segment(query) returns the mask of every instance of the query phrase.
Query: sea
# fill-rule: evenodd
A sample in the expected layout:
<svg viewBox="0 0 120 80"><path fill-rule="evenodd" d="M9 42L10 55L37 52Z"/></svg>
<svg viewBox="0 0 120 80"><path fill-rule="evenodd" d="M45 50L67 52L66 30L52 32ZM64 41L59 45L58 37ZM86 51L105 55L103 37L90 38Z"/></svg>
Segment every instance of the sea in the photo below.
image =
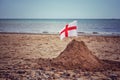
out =
<svg viewBox="0 0 120 80"><path fill-rule="evenodd" d="M70 23L75 20L79 23L77 23L78 27L77 32L82 34L86 33L84 34L113 34L111 35L115 34L120 35L120 19L0 19L0 32L3 33L1 32L16 33L34 33L51 34L58 34L60 30L64 27L65 27L65 25Z"/></svg>

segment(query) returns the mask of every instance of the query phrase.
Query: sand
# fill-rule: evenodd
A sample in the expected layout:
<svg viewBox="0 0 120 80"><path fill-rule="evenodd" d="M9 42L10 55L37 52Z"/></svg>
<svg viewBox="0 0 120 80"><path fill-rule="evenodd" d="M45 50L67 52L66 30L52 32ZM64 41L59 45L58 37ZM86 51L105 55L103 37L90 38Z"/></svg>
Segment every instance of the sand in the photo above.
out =
<svg viewBox="0 0 120 80"><path fill-rule="evenodd" d="M94 55L93 55L92 51L90 51L83 41L78 41L74 39L67 45L67 47L63 50L65 51L61 52L59 56L54 59L53 58L53 62L57 62L54 64L57 64L56 67L66 69L64 70L68 69L66 70L70 69L73 70L71 69L76 69L87 70L92 71L98 69L104 69L104 62L100 60Z"/></svg>
<svg viewBox="0 0 120 80"><path fill-rule="evenodd" d="M120 37L118 36L80 36L76 38L77 37L71 38L67 38L62 41L59 39L59 35L53 35L31 34L0 34L0 52L1 58L4 57L9 57L11 56L15 58L15 57L22 58L30 58L28 59L35 58L40 58L38 57L45 58L54 58L58 56L65 48L68 43L73 39L75 38L76 40L81 41L81 40L84 41L87 46L95 55L101 59L113 60L120 61Z"/></svg>
<svg viewBox="0 0 120 80"><path fill-rule="evenodd" d="M53 35L47 34L7 34L3 33L1 34L0 35L0 78L3 79L8 79L8 78L12 79L17 78L14 76L17 76L20 80L21 78L24 80L25 77L29 75L29 78L35 78L36 74L41 73L45 74L47 73L45 69L44 71L44 67L40 67L40 64L45 64L48 62L44 59L51 59L58 57L61 52L65 49L68 43L74 39L75 39L78 41L84 41L89 50L92 51L93 55L100 59L116 61L120 62L120 36L96 36L86 35L75 37L69 38L65 38L62 42L59 38L59 35L51 34ZM94 77L99 79L102 78L111 78L110 76L114 74L118 78L120 79L120 74L119 76L120 71L103 71L103 73L99 72L97 73L92 73L87 72L87 74L89 73L89 75L85 76L86 72L82 73L82 71L78 70L76 71L78 72L74 72L74 70L62 70L64 71L56 70L54 72L54 67L52 70L52 68L49 70L47 70L51 75L53 71L53 73L55 78L57 79L63 78L68 79L68 78L72 79L77 78L84 78L87 80L86 78L91 75L91 77ZM73 74L78 74L75 76L69 76L72 75ZM46 79L46 77L42 75L43 76L41 77ZM100 77L97 76L97 75L102 75ZM43 61L42 62L42 63L39 62ZM94 75L97 74L96 75L95 77ZM40 58L45 58L43 59ZM23 71L20 70L22 69ZM25 74L28 73L30 74ZM37 78L38 80L38 75ZM67 74L69 73L69 75ZM24 74L24 78L23 76ZM9 74L6 74L7 73ZM40 74L39 75L40 77ZM57 76L59 77L56 77ZM61 76L63 77L60 77ZM112 77L113 79L113 76Z"/></svg>

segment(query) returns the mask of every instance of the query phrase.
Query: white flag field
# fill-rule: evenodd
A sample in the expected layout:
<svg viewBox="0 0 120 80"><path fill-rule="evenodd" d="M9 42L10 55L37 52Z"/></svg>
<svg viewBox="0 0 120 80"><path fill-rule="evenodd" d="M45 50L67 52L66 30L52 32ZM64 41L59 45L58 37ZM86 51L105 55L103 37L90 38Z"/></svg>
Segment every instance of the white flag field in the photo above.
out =
<svg viewBox="0 0 120 80"><path fill-rule="evenodd" d="M59 32L60 36L60 38L61 40L66 37L75 36L77 36L77 21L74 21L68 24Z"/></svg>

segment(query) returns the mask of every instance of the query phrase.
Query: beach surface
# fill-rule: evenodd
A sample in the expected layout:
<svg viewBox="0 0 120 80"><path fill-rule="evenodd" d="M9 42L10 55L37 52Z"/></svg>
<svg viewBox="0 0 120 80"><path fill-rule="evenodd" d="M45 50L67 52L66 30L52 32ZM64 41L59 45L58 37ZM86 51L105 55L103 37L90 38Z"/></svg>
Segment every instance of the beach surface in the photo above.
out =
<svg viewBox="0 0 120 80"><path fill-rule="evenodd" d="M16 80L14 79L21 80L37 80L42 78L48 80L48 78L51 80L51 79L56 80L60 79L63 80L69 79L84 80L92 79L96 80L106 79L110 79L114 78L119 80L120 78L120 69L116 71L111 70L113 71L107 70L109 71L95 72L83 71L76 69L78 70L56 70L53 68L47 70L38 66L41 60L38 59L51 59L55 58L60 55L60 54L66 47L68 43L74 39L78 41L83 41L86 45L91 52L92 50L93 55L94 55L98 58L103 60L107 60L120 62L120 36L110 36L90 35L83 35L76 37L64 38L66 39L60 40L59 35L55 34L31 34L5 33L1 33L0 36L0 79L2 80L7 79Z"/></svg>

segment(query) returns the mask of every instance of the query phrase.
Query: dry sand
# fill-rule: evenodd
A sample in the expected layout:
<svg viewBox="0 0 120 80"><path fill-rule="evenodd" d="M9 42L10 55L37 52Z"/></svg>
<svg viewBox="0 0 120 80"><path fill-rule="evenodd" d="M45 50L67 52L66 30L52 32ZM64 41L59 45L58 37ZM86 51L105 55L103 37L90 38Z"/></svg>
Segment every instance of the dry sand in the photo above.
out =
<svg viewBox="0 0 120 80"><path fill-rule="evenodd" d="M37 78L35 80L43 78L46 79L48 78L47 74L49 74L49 78L53 79L61 79L59 78L66 79L82 79L87 80L92 78L93 79L98 79L98 80L111 78L120 79L120 71L103 71L102 73L100 72L91 72L93 73L87 72L83 72L79 70L62 70L64 71L57 70L59 71L54 70L54 68L50 70L44 70L44 67L40 68L38 63L41 61L43 61L46 65L46 61L43 59L39 59L42 58L51 58L49 59L55 58L65 49L67 45L71 40L75 39L78 41L84 41L87 46L93 53L93 55L97 56L100 59L116 61L119 61L120 63L120 36L80 36L72 38L67 38L62 41L59 39L59 35L53 35L45 34L47 35L39 34L6 34L2 33L1 35L0 33L0 79L16 79L20 80L33 79ZM52 78L51 77L50 75L52 75ZM22 72L21 70L22 68ZM41 78L40 76L41 74ZM111 76L112 74L112 78ZM16 77L17 75L17 79Z"/></svg>
<svg viewBox="0 0 120 80"><path fill-rule="evenodd" d="M105 59L114 60L120 61L120 36L80 36L76 38L77 37L71 38L67 38L62 41L59 39L59 35L51 35L33 34L0 34L0 52L1 58L7 57L16 58L25 58L29 59L34 58L54 58L58 56L65 48L68 43L73 39L75 38L76 40L81 41L81 40L84 41L87 46L95 55L101 59Z"/></svg>

